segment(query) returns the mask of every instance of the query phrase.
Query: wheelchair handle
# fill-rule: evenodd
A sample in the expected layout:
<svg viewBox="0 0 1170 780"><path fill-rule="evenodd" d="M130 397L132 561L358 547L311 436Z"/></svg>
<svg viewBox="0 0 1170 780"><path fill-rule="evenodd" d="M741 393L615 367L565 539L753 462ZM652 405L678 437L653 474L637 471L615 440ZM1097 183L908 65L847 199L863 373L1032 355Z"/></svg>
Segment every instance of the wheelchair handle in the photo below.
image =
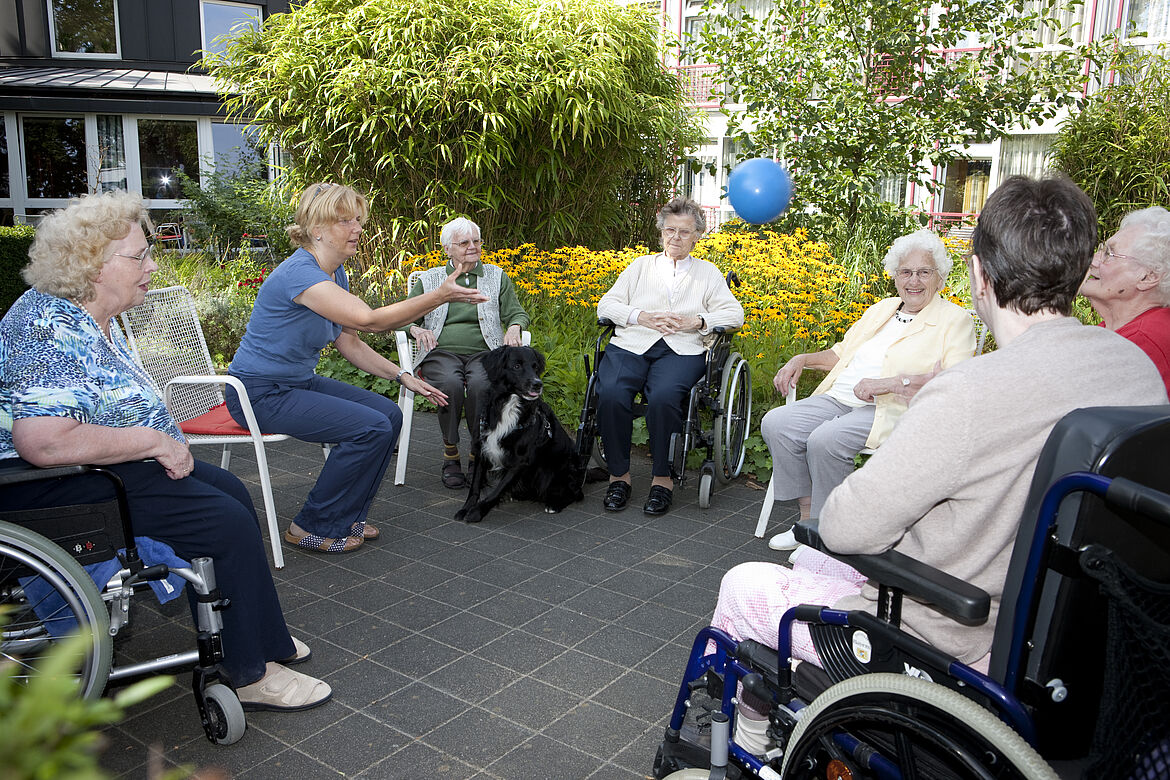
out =
<svg viewBox="0 0 1170 780"><path fill-rule="evenodd" d="M1170 525L1170 495L1158 491L1122 477L1113 478L1105 493L1105 501L1111 506L1136 512L1166 525Z"/></svg>

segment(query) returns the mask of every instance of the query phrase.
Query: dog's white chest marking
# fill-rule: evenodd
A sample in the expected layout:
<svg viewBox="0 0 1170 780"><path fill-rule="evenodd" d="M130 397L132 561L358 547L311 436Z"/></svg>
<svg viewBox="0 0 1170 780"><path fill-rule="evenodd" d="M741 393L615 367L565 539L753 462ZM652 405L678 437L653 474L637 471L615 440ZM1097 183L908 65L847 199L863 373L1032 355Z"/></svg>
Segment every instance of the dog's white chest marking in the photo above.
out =
<svg viewBox="0 0 1170 780"><path fill-rule="evenodd" d="M507 462L507 454L502 445L502 441L517 428L521 410L521 402L518 396L513 393L504 404L495 427L487 431L482 446L482 453L491 465L491 470L495 471L503 469Z"/></svg>

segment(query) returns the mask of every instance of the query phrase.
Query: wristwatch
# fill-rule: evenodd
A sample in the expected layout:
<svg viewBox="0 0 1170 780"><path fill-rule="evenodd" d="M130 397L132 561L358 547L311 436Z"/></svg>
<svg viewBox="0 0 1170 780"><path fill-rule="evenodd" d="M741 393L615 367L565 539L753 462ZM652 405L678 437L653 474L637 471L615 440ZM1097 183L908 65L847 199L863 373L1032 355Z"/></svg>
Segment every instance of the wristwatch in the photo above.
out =
<svg viewBox="0 0 1170 780"><path fill-rule="evenodd" d="M403 375L413 375L412 371L406 369L402 369L394 379L395 382L402 384L402 379Z"/></svg>

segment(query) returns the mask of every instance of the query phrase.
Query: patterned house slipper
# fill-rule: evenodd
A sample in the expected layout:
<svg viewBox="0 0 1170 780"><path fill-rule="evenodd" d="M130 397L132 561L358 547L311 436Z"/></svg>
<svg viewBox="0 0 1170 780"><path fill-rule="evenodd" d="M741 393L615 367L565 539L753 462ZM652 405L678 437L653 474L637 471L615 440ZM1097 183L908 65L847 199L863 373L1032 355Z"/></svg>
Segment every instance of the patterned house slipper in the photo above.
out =
<svg viewBox="0 0 1170 780"><path fill-rule="evenodd" d="M312 651L305 643L295 637L291 637L295 650L295 655L277 662L284 666L289 666L301 664L311 660L312 656Z"/></svg>
<svg viewBox="0 0 1170 780"><path fill-rule="evenodd" d="M380 537L380 530L367 522L359 521L351 526L350 532L349 536L354 537L360 536L365 540L374 540ZM359 525L362 526L359 530Z"/></svg>
<svg viewBox="0 0 1170 780"><path fill-rule="evenodd" d="M244 711L297 711L309 709L325 703L331 698L332 692L330 687L327 683L275 663L269 663L263 678L255 683L237 688L236 692Z"/></svg>
<svg viewBox="0 0 1170 780"><path fill-rule="evenodd" d="M354 551L363 544L365 540L363 536L347 536L339 539L322 537L314 534L304 534L296 535L291 528L282 535L285 542L298 548L312 552L327 553L345 553Z"/></svg>

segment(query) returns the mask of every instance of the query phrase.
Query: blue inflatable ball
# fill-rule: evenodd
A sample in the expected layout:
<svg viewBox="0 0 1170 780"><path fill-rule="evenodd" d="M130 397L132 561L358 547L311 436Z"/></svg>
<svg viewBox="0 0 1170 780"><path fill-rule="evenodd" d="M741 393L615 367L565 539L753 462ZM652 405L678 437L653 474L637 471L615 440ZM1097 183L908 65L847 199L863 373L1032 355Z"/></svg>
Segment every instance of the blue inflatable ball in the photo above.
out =
<svg viewBox="0 0 1170 780"><path fill-rule="evenodd" d="M763 224L775 220L786 210L790 202L792 189L790 177L783 167L775 161L765 158L754 158L742 162L733 169L728 180L727 197L739 217L752 224Z"/></svg>

